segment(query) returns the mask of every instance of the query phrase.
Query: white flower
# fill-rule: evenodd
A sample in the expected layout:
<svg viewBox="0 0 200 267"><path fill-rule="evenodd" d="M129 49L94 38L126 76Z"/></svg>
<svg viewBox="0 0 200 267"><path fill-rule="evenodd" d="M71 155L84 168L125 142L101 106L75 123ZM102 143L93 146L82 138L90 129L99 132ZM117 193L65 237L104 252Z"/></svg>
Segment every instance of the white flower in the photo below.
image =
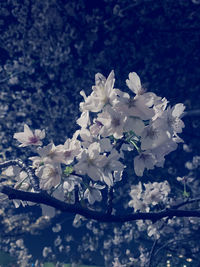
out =
<svg viewBox="0 0 200 267"><path fill-rule="evenodd" d="M155 225L151 224L153 225L149 225L147 229L147 232L149 237L153 236L154 238L154 239L158 240L160 238L160 234Z"/></svg>
<svg viewBox="0 0 200 267"><path fill-rule="evenodd" d="M172 107L168 107L166 111L165 109L160 116L155 121L156 126L158 127L162 127L162 129L170 132L171 134L176 133L181 133L183 128L185 127L184 123L181 119L181 118L183 115L185 107L183 104L179 103Z"/></svg>
<svg viewBox="0 0 200 267"><path fill-rule="evenodd" d="M144 93L144 89L142 88L140 79L138 75L136 74L138 73L133 72L131 73L129 73L129 79L126 80L126 83L130 90L137 95L143 94Z"/></svg>
<svg viewBox="0 0 200 267"><path fill-rule="evenodd" d="M121 180L121 177L125 166L119 161L120 155L117 151L118 150L113 149L110 153L104 160L105 160L104 165L102 168L102 172L101 181L106 183L109 187L112 186L113 186L113 177L115 181L117 181Z"/></svg>
<svg viewBox="0 0 200 267"><path fill-rule="evenodd" d="M145 126L144 127L144 122L140 119L136 117L130 117L132 116L128 117L126 121L124 126L124 130L128 132L131 131L132 131L138 136L140 136Z"/></svg>
<svg viewBox="0 0 200 267"><path fill-rule="evenodd" d="M74 175L70 175L64 182L63 185L63 189L69 191L67 192L72 192L74 190L75 186L75 185L79 185L81 183L82 179L79 177Z"/></svg>
<svg viewBox="0 0 200 267"><path fill-rule="evenodd" d="M89 111L85 110L87 111L83 111L79 119L76 121L78 125L84 128L86 128L89 124L90 126L90 122Z"/></svg>
<svg viewBox="0 0 200 267"><path fill-rule="evenodd" d="M110 106L106 106L106 107L102 113L100 114L98 114L98 121L100 121L103 125L104 126L100 129L99 134L104 137L107 137L113 135L114 137L114 138L118 139L123 137L124 127L127 117L111 108Z"/></svg>
<svg viewBox="0 0 200 267"><path fill-rule="evenodd" d="M113 88L115 79L114 76L114 71L111 71L106 81L105 77L102 74L98 73L95 76L96 85L92 87L93 92L92 92L90 96L86 96L84 91L81 91L81 94L84 98L85 102L80 103L80 107L81 111L88 111L97 112L101 111L104 106L108 104L109 104L113 105L116 99L117 95L117 91Z"/></svg>
<svg viewBox="0 0 200 267"><path fill-rule="evenodd" d="M33 168L37 168L41 166L42 164L47 163L53 164L54 163L60 163L62 160L62 153L59 151L58 150L54 144L54 143L50 142L47 146L37 148L37 153L38 151L39 156L30 157L29 159L33 161Z"/></svg>
<svg viewBox="0 0 200 267"><path fill-rule="evenodd" d="M138 185L133 185L131 186L131 190L129 194L130 194L131 198L131 199L128 204L130 206L128 207L133 207L134 209L134 211L138 211L138 210L143 212L147 210L147 204L144 202L142 200L143 193L142 184L143 183L139 182Z"/></svg>
<svg viewBox="0 0 200 267"><path fill-rule="evenodd" d="M165 159L164 157L171 152L177 149L177 144L173 139L167 138L169 139L164 142L166 143L161 144L158 146L152 149L151 150L152 154L155 156L156 160L156 166L161 167L163 167Z"/></svg>
<svg viewBox="0 0 200 267"><path fill-rule="evenodd" d="M96 183L94 184L90 183L89 187L88 187L84 193L84 198L87 199L90 204L94 204L95 201L99 201L99 203L102 199L102 195L100 190L101 190L106 187L104 186L102 186Z"/></svg>
<svg viewBox="0 0 200 267"><path fill-rule="evenodd" d="M48 164L50 163L43 165L39 167L36 171L36 175L40 178L40 188L46 190L50 189L53 187L54 187L59 184L61 180L61 176L62 172L61 169L60 164Z"/></svg>
<svg viewBox="0 0 200 267"><path fill-rule="evenodd" d="M95 181L100 180L102 173L101 168L103 167L105 160L106 155L100 155L100 144L96 142L93 143L88 146L88 149L84 149L77 157L78 163L74 166L74 170L75 170L77 174L85 175L86 174L90 177Z"/></svg>
<svg viewBox="0 0 200 267"><path fill-rule="evenodd" d="M125 93L118 97L118 100L114 106L117 111L122 113L126 116L130 116L137 117L143 120L147 120L151 119L154 115L155 113L152 107L154 97L152 97L151 93L147 93L142 95L137 95L133 98L132 99L128 93Z"/></svg>
<svg viewBox="0 0 200 267"><path fill-rule="evenodd" d="M88 129L82 128L81 129L77 131L79 131L80 138L81 136L82 141L81 143L82 147L87 148L88 148L89 145L95 141L94 137Z"/></svg>
<svg viewBox="0 0 200 267"><path fill-rule="evenodd" d="M167 197L171 190L168 182L166 181L162 182L159 183L157 182L152 183L144 184L145 189L143 199L144 197L144 200L149 206L150 204L154 206L161 202L163 203L167 201Z"/></svg>
<svg viewBox="0 0 200 267"><path fill-rule="evenodd" d="M155 120L162 115L163 111L166 109L168 102L166 98L157 97L154 102L154 104L153 108L155 112L155 114L152 119L153 121Z"/></svg>
<svg viewBox="0 0 200 267"><path fill-rule="evenodd" d="M99 121L96 119L94 119L94 123L90 126L90 132L93 136L97 136L98 135L100 131L103 126L103 124Z"/></svg>
<svg viewBox="0 0 200 267"><path fill-rule="evenodd" d="M18 141L23 144L20 144L19 147L23 147L31 145L38 145L36 146L42 145L41 138L42 140L45 136L45 130L35 130L34 133L31 131L28 125L24 124L24 132L15 133L13 137L18 140Z"/></svg>
<svg viewBox="0 0 200 267"><path fill-rule="evenodd" d="M112 147L111 142L109 138L102 138L101 140L100 138L99 144L100 142L101 152L110 152L112 150L113 146Z"/></svg>
<svg viewBox="0 0 200 267"><path fill-rule="evenodd" d="M148 151L144 151L134 158L134 166L135 174L138 176L142 176L145 168L148 170L150 169L154 169L154 165L156 164L156 160L154 155L150 152Z"/></svg>
<svg viewBox="0 0 200 267"><path fill-rule="evenodd" d="M77 140L73 138L72 139L69 138L65 141L64 145L60 145L56 146L56 149L58 153L61 153L61 158L60 162L61 162L67 165L71 164L74 160L75 157L81 153L81 146L80 141Z"/></svg>
<svg viewBox="0 0 200 267"><path fill-rule="evenodd" d="M151 123L147 126L146 126L141 134L141 148L142 150L146 150L155 148L164 144L169 140L169 136L168 136L166 131L165 131L160 127L161 128L156 127L154 123Z"/></svg>
<svg viewBox="0 0 200 267"><path fill-rule="evenodd" d="M10 166L1 173L6 176L11 177L17 181L14 186L15 189L20 190L32 192L34 192L34 190L31 185L27 174L25 171L21 171L21 168L20 168L16 166ZM20 205L21 203L23 206L30 205L34 205L35 203L28 201L26 201L16 200L14 198L13 202L16 208L18 208Z"/></svg>
<svg viewBox="0 0 200 267"><path fill-rule="evenodd" d="M134 211L140 211L149 212L151 207L155 206L159 203L166 203L168 200L168 195L170 192L170 187L168 181L157 183L159 182L144 184L144 190L143 190L141 182L137 185L132 186L131 189L130 193L131 199L128 204L129 206L134 208Z"/></svg>

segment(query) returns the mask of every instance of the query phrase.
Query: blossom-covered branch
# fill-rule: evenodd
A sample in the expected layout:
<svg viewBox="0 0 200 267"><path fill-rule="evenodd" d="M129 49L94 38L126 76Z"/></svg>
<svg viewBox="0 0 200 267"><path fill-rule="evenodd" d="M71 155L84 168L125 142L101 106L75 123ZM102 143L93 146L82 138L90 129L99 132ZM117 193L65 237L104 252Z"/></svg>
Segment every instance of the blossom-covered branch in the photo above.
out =
<svg viewBox="0 0 200 267"><path fill-rule="evenodd" d="M0 167L5 169L3 174L8 177L12 177L15 183L13 188L3 187L2 193L8 194L9 198L14 200L15 206L29 204L27 201L51 206L61 210L76 213L92 219L103 221L123 221L143 219L155 221L166 216L171 217L176 216L173 209L158 212L157 206L171 206L170 196L171 188L168 181L142 183L142 179L137 185L136 176L142 177L145 170L151 170L156 167L164 167L165 156L176 149L179 143L184 141L178 136L185 125L182 119L185 107L181 102L171 107L166 99L159 96L152 92L148 92L142 86L139 76L134 72L129 73L126 84L129 89L130 94L114 87L115 79L114 71L111 71L107 78L98 72L95 76L95 84L92 88L92 93L88 97L83 90L79 93L84 97L80 107L81 114L76 122L80 127L71 138L67 138L64 144L56 145L52 141L44 147L42 141L45 136L45 131L37 129L33 131L24 123L24 131L16 133L12 136L20 142L19 147L37 146L36 151L38 155L29 158L32 162L31 166L27 167L20 161L10 161L10 163L3 163ZM129 195L131 199L128 203L129 207L133 209L134 214L123 217L112 215L113 205L113 189L116 183L123 179L127 151L131 152L133 167L133 181L130 185ZM91 206L97 201L101 203L103 190L108 192L106 201L107 205L105 214L83 208L80 203L88 201ZM189 216L187 211L176 210L178 216ZM194 215L199 217L198 212ZM43 210L43 215L47 215Z"/></svg>

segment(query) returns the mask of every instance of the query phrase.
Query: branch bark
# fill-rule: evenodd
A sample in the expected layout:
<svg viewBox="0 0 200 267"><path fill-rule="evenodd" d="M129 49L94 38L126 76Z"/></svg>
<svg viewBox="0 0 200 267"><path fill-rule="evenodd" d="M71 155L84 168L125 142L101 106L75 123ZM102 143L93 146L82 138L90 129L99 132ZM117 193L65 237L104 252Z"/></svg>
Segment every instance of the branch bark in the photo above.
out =
<svg viewBox="0 0 200 267"><path fill-rule="evenodd" d="M159 212L139 212L131 214L123 215L114 215L98 211L93 210L88 208L82 207L80 203L70 204L66 203L55 198L51 196L45 192L41 192L35 193L17 190L5 185L0 187L0 192L8 196L9 199L16 199L24 201L30 201L39 204L44 204L53 207L62 212L77 214L81 215L88 219L92 219L101 222L113 222L122 223L130 221L141 220L150 220L154 223L159 220L166 217L170 218L177 217L200 217L200 210L183 210L171 209L171 208L163 210Z"/></svg>

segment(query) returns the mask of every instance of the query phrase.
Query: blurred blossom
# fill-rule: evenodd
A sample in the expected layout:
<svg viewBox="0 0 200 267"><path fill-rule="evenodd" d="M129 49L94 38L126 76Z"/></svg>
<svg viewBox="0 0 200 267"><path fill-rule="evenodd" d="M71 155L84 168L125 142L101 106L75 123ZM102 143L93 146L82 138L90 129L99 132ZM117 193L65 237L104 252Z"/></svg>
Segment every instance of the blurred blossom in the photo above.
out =
<svg viewBox="0 0 200 267"><path fill-rule="evenodd" d="M42 254L45 259L48 255L48 254L52 253L52 251L51 247L44 247L43 250Z"/></svg>
<svg viewBox="0 0 200 267"><path fill-rule="evenodd" d="M132 200L129 201L129 206L134 208L134 211L144 211L149 212L151 208L159 203L164 203L166 204L168 200L168 194L169 194L171 190L168 181L158 183L158 182L144 184L144 190L141 182L137 185L131 187L130 195L132 199Z"/></svg>
<svg viewBox="0 0 200 267"><path fill-rule="evenodd" d="M52 226L52 231L57 233L57 232L61 231L61 225L57 223L53 228Z"/></svg>

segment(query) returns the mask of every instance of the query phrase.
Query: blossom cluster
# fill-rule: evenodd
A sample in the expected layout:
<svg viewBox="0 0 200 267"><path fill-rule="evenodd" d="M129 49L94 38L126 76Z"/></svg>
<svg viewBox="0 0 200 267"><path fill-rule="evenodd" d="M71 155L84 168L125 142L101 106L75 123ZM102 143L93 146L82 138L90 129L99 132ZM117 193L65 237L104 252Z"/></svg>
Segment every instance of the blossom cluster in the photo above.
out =
<svg viewBox="0 0 200 267"><path fill-rule="evenodd" d="M45 136L45 131L36 130L32 132L28 125L24 124L24 132L16 133L13 135L20 143L19 147L34 146L39 146L36 150L39 155L29 158L36 174L39 178L41 189L53 191L58 190L72 196L76 188L78 188L79 194L79 198L88 200L90 204L102 200L101 190L107 187L111 187L117 182L121 180L125 166L123 161L125 151L132 151L134 169L136 176L143 176L144 170L154 169L155 166L163 167L166 155L177 148L178 143L183 140L177 135L182 132L184 124L181 118L185 108L183 104L179 103L172 107L168 105L167 99L158 96L152 92L147 92L142 86L139 76L134 72L130 73L128 78L126 84L130 90L130 94L114 87L115 80L114 71L111 71L107 79L99 72L95 76L95 84L92 88L92 93L87 97L84 91L79 92L83 97L83 102L80 103L81 116L76 121L80 128L73 134L72 138L68 138L64 144L56 145L52 142L45 146L42 146L42 140ZM136 210L142 210L149 211L148 205L157 203L165 199L170 191L168 183L161 183L145 184L146 193L142 193L142 183L132 188L131 193L132 200L128 203ZM17 188L25 188L23 183L27 183L27 177L18 175ZM144 207L141 207L141 200L142 198Z"/></svg>
<svg viewBox="0 0 200 267"><path fill-rule="evenodd" d="M158 183L158 182L144 184L144 189L141 182L137 185L131 187L131 189L130 193L131 199L128 204L129 206L134 208L134 211L149 212L151 207L155 207L158 204L167 204L168 198L168 194L169 194L171 190L168 181Z"/></svg>

